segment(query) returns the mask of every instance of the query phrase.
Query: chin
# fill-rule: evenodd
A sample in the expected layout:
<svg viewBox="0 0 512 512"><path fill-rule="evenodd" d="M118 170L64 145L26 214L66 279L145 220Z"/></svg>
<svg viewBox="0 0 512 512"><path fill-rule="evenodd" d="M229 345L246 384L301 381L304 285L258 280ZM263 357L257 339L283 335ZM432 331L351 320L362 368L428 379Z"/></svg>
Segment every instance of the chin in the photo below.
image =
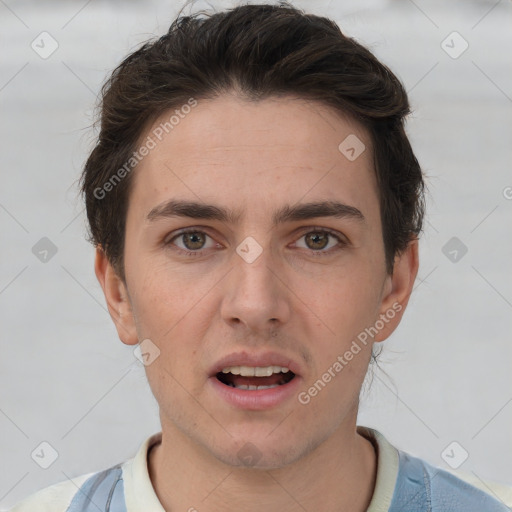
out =
<svg viewBox="0 0 512 512"><path fill-rule="evenodd" d="M212 450L214 456L223 463L229 466L240 468L263 470L269 470L282 468L296 461L302 455L297 452L297 447L292 444L286 446L280 445L278 450L268 440L263 438L260 443L257 439L251 440L247 438L240 441L232 449L219 452L216 450Z"/></svg>

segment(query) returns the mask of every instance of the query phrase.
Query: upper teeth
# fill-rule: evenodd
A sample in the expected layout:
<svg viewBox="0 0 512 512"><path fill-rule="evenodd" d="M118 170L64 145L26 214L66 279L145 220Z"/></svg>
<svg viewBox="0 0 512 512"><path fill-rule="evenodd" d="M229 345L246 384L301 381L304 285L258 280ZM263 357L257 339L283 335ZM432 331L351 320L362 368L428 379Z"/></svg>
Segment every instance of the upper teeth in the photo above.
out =
<svg viewBox="0 0 512 512"><path fill-rule="evenodd" d="M249 377L266 377L270 376L274 373L286 373L290 371L288 368L279 366L256 367L240 366L235 366L231 367L223 368L222 373L231 373L235 375L239 375Z"/></svg>

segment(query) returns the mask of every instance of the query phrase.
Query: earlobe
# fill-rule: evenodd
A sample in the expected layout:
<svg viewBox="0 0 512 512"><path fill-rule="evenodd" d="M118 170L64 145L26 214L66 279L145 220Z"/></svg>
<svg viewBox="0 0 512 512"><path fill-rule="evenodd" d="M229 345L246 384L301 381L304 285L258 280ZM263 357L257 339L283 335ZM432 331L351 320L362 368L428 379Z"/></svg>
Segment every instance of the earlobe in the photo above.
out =
<svg viewBox="0 0 512 512"><path fill-rule="evenodd" d="M126 286L122 279L118 276L100 245L96 248L95 261L95 274L103 290L110 315L116 327L118 335L122 342L128 345L134 345L138 343L138 338L133 313Z"/></svg>
<svg viewBox="0 0 512 512"><path fill-rule="evenodd" d="M387 278L385 295L382 300L381 305L380 316L384 321L384 328L380 330L374 338L374 341L383 341L389 337L399 324L406 308L413 289L419 266L418 239L412 239L405 250L401 254L396 256L392 275Z"/></svg>

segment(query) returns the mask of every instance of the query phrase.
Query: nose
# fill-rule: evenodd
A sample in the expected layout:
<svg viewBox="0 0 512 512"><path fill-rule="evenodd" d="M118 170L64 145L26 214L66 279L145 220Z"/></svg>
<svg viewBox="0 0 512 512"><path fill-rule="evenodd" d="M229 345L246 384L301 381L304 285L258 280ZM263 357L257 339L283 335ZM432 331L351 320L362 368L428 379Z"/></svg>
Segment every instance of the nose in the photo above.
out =
<svg viewBox="0 0 512 512"><path fill-rule="evenodd" d="M221 309L221 317L231 325L242 324L251 331L260 332L265 332L269 329L288 322L290 317L290 297L291 291L287 285L284 267L279 265L267 244L264 248L261 244L254 243L254 239L246 244L241 243L233 257L233 268L223 283L223 299Z"/></svg>

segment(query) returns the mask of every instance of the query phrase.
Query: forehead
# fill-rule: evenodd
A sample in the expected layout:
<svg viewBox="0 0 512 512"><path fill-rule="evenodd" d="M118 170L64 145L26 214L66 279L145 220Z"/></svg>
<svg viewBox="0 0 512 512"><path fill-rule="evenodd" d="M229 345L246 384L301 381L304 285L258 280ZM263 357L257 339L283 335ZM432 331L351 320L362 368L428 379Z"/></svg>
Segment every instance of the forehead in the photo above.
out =
<svg viewBox="0 0 512 512"><path fill-rule="evenodd" d="M228 204L242 215L247 208L253 208L252 214L272 213L271 205L296 203L307 196L308 202L318 200L342 200L348 204L358 203L358 207L369 208L378 198L372 160L371 140L366 130L356 121L320 103L292 97L271 98L252 103L229 94L212 100L197 100L196 106L181 110L179 108L163 113L142 136L141 141L152 139L155 146L136 168L130 199L141 215L146 214L159 203L174 198Z"/></svg>

